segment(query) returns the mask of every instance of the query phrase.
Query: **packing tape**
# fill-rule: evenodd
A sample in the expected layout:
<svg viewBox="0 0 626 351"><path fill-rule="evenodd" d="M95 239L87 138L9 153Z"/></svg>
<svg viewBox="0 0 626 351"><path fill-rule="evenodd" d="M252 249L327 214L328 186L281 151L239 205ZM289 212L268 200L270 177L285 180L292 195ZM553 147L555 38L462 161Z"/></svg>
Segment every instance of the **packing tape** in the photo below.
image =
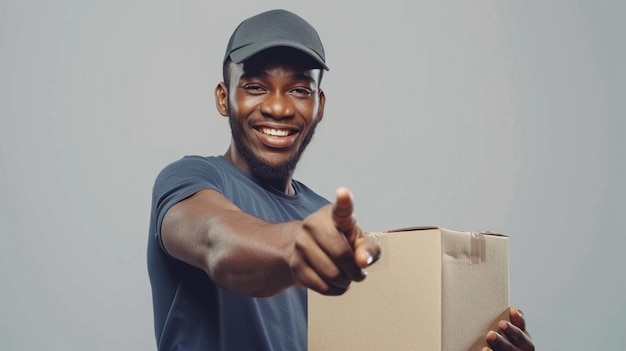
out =
<svg viewBox="0 0 626 351"><path fill-rule="evenodd" d="M486 245L485 234L476 232L470 232L470 265L474 264L478 264L486 261Z"/></svg>

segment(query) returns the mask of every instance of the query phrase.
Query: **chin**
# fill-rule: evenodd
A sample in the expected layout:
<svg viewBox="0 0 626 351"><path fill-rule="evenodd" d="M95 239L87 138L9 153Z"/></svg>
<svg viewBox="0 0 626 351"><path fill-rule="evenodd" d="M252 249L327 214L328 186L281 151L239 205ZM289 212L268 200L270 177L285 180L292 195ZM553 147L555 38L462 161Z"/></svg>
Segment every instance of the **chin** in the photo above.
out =
<svg viewBox="0 0 626 351"><path fill-rule="evenodd" d="M272 155L265 154L261 155L257 155L256 159L263 163L268 167L275 168L279 168L283 167L288 164L292 164L295 156L291 154L284 154Z"/></svg>
<svg viewBox="0 0 626 351"><path fill-rule="evenodd" d="M290 178L299 159L299 154L296 155L283 153L279 154L255 153L244 147L239 150L245 160L252 175L265 181L270 182L282 181Z"/></svg>

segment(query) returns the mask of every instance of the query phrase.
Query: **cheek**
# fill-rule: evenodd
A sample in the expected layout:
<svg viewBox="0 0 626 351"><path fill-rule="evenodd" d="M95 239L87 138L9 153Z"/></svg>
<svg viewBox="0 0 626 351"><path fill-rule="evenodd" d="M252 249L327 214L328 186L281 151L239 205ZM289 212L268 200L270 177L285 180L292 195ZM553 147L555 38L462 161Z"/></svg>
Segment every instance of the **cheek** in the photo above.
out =
<svg viewBox="0 0 626 351"><path fill-rule="evenodd" d="M231 95L231 99L229 103L230 103L232 109L232 113L238 114L241 113L245 114L249 113L257 107L262 101L257 97L245 96L241 96Z"/></svg>
<svg viewBox="0 0 626 351"><path fill-rule="evenodd" d="M318 116L319 106L319 102L317 101L310 101L308 102L304 102L300 104L296 105L299 112L300 110L301 115L305 117L308 120L312 121L312 122L317 120Z"/></svg>

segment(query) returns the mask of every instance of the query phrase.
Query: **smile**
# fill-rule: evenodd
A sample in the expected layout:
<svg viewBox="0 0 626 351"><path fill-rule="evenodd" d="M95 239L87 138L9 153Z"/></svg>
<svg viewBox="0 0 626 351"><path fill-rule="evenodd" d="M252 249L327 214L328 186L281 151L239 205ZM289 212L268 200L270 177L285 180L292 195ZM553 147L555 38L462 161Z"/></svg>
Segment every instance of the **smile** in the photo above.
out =
<svg viewBox="0 0 626 351"><path fill-rule="evenodd" d="M289 136L292 132L289 130L282 129L264 128L260 128L261 132L267 135L274 136L282 137Z"/></svg>

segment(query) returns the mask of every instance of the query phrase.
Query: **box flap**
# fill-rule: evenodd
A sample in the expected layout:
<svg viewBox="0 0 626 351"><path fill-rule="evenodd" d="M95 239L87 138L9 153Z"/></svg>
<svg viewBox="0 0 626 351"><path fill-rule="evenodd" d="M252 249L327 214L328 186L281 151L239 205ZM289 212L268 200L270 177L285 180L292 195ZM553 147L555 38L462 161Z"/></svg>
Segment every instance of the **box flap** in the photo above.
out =
<svg viewBox="0 0 626 351"><path fill-rule="evenodd" d="M439 229L439 227L433 226L411 226L413 227L409 227L394 229L385 231L384 233L401 232L409 231L424 230Z"/></svg>
<svg viewBox="0 0 626 351"><path fill-rule="evenodd" d="M438 229L445 230L444 228L436 226L413 226L409 227L394 229L384 231L383 233L394 233L399 232L416 231L429 230ZM488 231L473 232L454 230L450 230L452 231L461 232L465 232L469 234L480 234L492 236L496 236L507 237L507 235L499 233ZM369 233L372 234L377 234L375 233ZM449 230L451 229L446 229Z"/></svg>

